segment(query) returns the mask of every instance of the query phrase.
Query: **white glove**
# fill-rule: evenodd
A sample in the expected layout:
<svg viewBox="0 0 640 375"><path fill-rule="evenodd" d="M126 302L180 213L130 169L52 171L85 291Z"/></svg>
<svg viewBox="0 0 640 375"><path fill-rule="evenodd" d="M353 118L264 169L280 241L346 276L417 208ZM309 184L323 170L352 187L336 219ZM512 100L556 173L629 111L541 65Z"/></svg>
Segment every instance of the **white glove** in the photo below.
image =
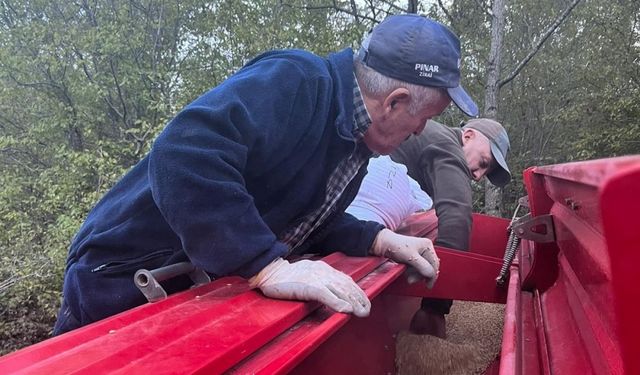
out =
<svg viewBox="0 0 640 375"><path fill-rule="evenodd" d="M369 315L371 304L363 290L347 275L333 268L322 261L303 260L291 263L281 258L277 258L249 280L251 288L260 288L264 295L272 298L293 300L318 301L332 309L338 312L351 313L359 317L365 317Z"/></svg>
<svg viewBox="0 0 640 375"><path fill-rule="evenodd" d="M413 283L424 277L428 279L427 284L427 288L432 288L437 278L439 267L439 259L434 249L432 241L426 238L421 238L402 235L395 233L388 229L383 229L377 236L370 250L370 253L377 256L384 256L397 262L405 264L409 266L408 273L408 282Z"/></svg>

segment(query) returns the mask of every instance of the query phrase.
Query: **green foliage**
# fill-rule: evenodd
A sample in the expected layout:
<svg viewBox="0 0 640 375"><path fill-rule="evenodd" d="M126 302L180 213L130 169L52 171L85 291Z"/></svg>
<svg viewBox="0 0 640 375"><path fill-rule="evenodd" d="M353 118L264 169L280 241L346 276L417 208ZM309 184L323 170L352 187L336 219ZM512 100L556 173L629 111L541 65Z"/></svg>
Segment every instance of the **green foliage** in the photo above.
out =
<svg viewBox="0 0 640 375"><path fill-rule="evenodd" d="M514 79L502 87L499 97L498 120L504 124L510 136L512 148L509 157L509 163L515 179L502 191L507 215L515 208L517 198L525 194L521 181L521 173L526 167L573 161L640 153L640 119L638 109L640 105L640 30L638 26L640 11L636 1L615 1L582 1ZM501 77L506 78L532 49L537 39L566 7L570 1L547 0L543 1L522 0L507 3L505 34L502 54ZM464 48L465 55L470 53L473 64L463 66L466 74L471 74L472 80L467 84L476 99L483 96L474 79L479 77L481 85L486 75L483 59L488 56L489 28L487 14L482 12L465 12L482 3L474 0L455 0L449 11L453 18L453 22L463 41L468 40L472 46Z"/></svg>
<svg viewBox="0 0 640 375"><path fill-rule="evenodd" d="M139 2L107 1L74 3L58 1L3 1L0 5L0 78L2 82L0 96L0 158L4 172L0 176L0 219L5 229L0 235L0 248L4 257L0 271L0 317L5 337L12 337L18 327L26 327L21 345L43 338L50 330L58 305L67 250L70 240L91 207L110 186L149 149L151 141L175 110L174 102L177 89L170 84L176 80L177 47L180 42L176 31L182 23L182 11L179 5L166 5L152 1ZM2 350L14 349L17 342L4 338Z"/></svg>
<svg viewBox="0 0 640 375"><path fill-rule="evenodd" d="M303 48L324 55L347 46L356 46L363 32L389 14L402 12L408 1L248 0L184 0L177 2L105 0L74 2L58 0L1 0L0 5L0 219L4 230L0 234L0 352L6 352L47 337L58 307L68 244L89 210L110 187L149 150L156 135L181 107L224 79L258 53L275 48ZM640 152L640 11L635 0L585 0L514 80L502 87L497 116L510 133L512 148L509 162L515 179L503 193L509 211L522 193L521 171L528 166ZM450 25L462 40L464 84L482 109L490 42L491 18L484 0L455 0L446 2L446 12L435 1L420 1L417 10ZM505 77L529 51L533 41L567 5L567 0L521 0L507 3L507 18L501 74ZM459 111L451 109L437 120L453 126L463 119ZM481 185L474 184L476 210L481 211L483 201Z"/></svg>
<svg viewBox="0 0 640 375"><path fill-rule="evenodd" d="M309 12L302 1L203 1L159 2L151 0L82 2L5 0L0 3L0 158L3 172L0 176L0 219L5 229L0 235L0 249L4 257L0 270L0 325L4 352L46 338L56 314L68 244L89 210L110 187L148 151L155 136L182 106L221 81L256 54L274 48L305 48L324 54L355 44L363 27L327 9Z"/></svg>
<svg viewBox="0 0 640 375"><path fill-rule="evenodd" d="M329 9L317 9L311 12L305 7L315 2L295 1L282 2L270 0L248 1L227 0L217 2L201 9L194 13L192 22L183 36L185 42L181 46L181 53L189 57L182 62L181 73L182 89L177 98L182 106L224 79L243 65L251 58L267 50L291 48L306 49L322 56L355 44L359 39L364 27L353 23L351 19L339 16ZM321 0L314 3L322 4Z"/></svg>

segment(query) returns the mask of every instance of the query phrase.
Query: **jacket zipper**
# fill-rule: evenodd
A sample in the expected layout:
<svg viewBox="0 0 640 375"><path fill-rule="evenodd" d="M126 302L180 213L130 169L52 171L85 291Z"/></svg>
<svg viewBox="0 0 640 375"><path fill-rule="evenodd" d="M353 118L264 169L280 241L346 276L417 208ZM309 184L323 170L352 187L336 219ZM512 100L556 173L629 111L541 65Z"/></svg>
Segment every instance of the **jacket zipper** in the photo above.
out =
<svg viewBox="0 0 640 375"><path fill-rule="evenodd" d="M166 249L158 251L136 258L125 260L121 260L108 262L100 265L90 270L92 273L103 272L114 272L126 270L133 267L143 264L147 262L158 258L164 256L171 254L174 251L170 249Z"/></svg>

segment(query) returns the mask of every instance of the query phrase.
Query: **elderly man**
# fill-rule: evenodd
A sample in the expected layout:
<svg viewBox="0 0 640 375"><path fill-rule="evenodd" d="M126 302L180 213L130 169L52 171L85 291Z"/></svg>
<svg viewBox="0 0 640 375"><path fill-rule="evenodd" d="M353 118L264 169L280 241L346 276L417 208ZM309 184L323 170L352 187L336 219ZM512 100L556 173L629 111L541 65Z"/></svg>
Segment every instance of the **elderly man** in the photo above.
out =
<svg viewBox="0 0 640 375"><path fill-rule="evenodd" d="M431 241L395 234L377 223L360 221L343 212L356 193L366 171L366 162L373 153L390 154L411 134L420 134L427 120L441 113L452 99L467 115L475 116L478 108L460 85L458 38L440 23L415 15L391 16L374 28L355 56L349 48L324 58L299 50L271 51L256 57L231 77L184 108L162 131L149 154L128 172L94 207L71 244L65 275L63 304L53 334L59 334L146 302L132 282L133 274L138 268L153 268L187 260L215 277L239 275L250 279L250 284L272 298L318 301L337 311L367 316L371 305L365 294L352 279L320 261L287 262L286 255L330 249L354 256L379 255L410 265L423 276L434 281L438 267ZM169 292L187 288L189 279L178 277L164 284Z"/></svg>

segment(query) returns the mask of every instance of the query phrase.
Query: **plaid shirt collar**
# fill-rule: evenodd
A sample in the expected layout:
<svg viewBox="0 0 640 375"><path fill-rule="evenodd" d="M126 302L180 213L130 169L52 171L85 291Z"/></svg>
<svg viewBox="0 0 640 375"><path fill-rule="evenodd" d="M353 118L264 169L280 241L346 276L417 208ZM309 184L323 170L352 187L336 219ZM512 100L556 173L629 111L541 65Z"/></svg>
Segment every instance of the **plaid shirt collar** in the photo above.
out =
<svg viewBox="0 0 640 375"><path fill-rule="evenodd" d="M371 119L368 112L363 99L359 85L354 74L353 96L354 98L354 110L353 114L354 118L354 128L352 132L357 142L362 140L366 131L371 123Z"/></svg>

